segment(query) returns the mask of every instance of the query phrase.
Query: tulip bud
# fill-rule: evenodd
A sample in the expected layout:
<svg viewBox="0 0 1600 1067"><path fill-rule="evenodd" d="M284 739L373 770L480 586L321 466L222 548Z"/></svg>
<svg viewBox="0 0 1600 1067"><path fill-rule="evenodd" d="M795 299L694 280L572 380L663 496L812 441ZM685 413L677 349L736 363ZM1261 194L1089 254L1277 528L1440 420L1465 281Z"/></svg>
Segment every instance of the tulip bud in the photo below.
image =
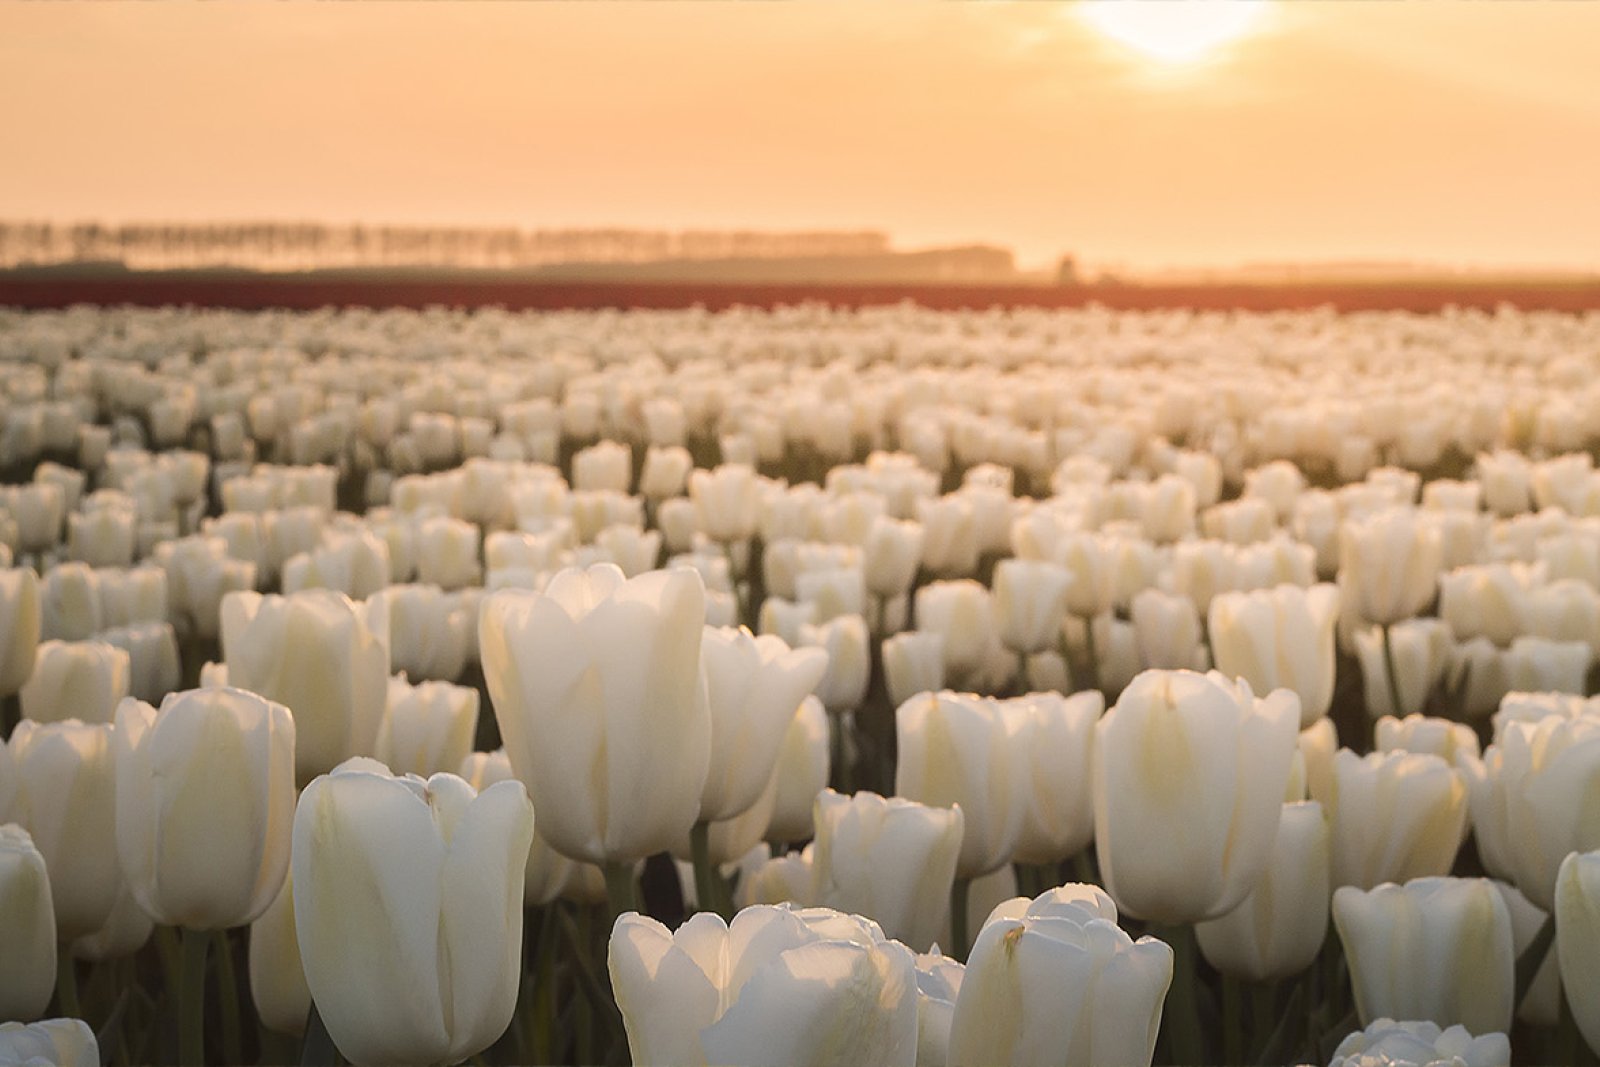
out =
<svg viewBox="0 0 1600 1067"><path fill-rule="evenodd" d="M931 945L945 923L965 825L962 809L929 806L899 797L883 798L867 791L845 797L829 789L818 794L814 812L815 838L813 862L816 900L823 905L874 919L898 940L918 949Z"/></svg>
<svg viewBox="0 0 1600 1067"><path fill-rule="evenodd" d="M741 910L752 905L792 903L801 907L815 907L818 902L815 897L816 881L813 860L814 846L808 844L804 850L773 858L766 845L758 846L757 856L766 855L760 864L743 872L740 878L736 898ZM692 883L692 867L686 876Z"/></svg>
<svg viewBox="0 0 1600 1067"><path fill-rule="evenodd" d="M609 969L634 1063L715 1063L762 1064L839 1062L868 1067L887 1067L914 1063L919 1032L914 958L902 944L878 939L869 926L821 909L801 913L784 907L757 906L745 909L729 925L713 913L698 913L674 933L655 920L631 913L619 918L610 938Z"/></svg>
<svg viewBox="0 0 1600 1067"><path fill-rule="evenodd" d="M1458 761L1466 774L1473 821L1483 865L1492 874L1514 883L1533 904L1547 911L1553 911L1557 876L1561 862L1570 853L1600 849L1600 816L1586 800L1600 789L1600 719L1586 715L1572 719L1552 715L1534 722L1507 721L1481 761L1465 758Z"/></svg>
<svg viewBox="0 0 1600 1067"><path fill-rule="evenodd" d="M101 641L66 642L46 641L38 646L36 666L19 694L23 718L42 723L76 719L92 723L111 722L119 701L128 694L131 678L131 662L127 651Z"/></svg>
<svg viewBox="0 0 1600 1067"><path fill-rule="evenodd" d="M1431 1021L1398 1022L1389 1018L1375 1019L1365 1030L1348 1034L1336 1048L1329 1067L1509 1067L1511 1060L1510 1041L1504 1033L1490 1033L1475 1037L1463 1026L1457 1025L1442 1029Z"/></svg>
<svg viewBox="0 0 1600 1067"><path fill-rule="evenodd" d="M1384 882L1402 882L1426 876L1440 876L1449 873L1462 840L1466 808L1466 789L1460 774L1439 757L1403 752L1371 753L1363 758L1344 748L1334 755L1332 792L1325 798L1331 827L1333 879L1336 886L1354 885L1365 890Z"/></svg>
<svg viewBox="0 0 1600 1067"><path fill-rule="evenodd" d="M1335 890L1331 912L1348 960L1357 1011L1364 1026L1380 1018L1423 1019L1445 1026L1460 1024L1475 1033L1506 1032L1512 1023L1514 972L1513 941L1509 913L1502 898L1487 879L1425 877L1400 885L1387 883L1366 891L1348 885ZM1458 965L1470 958L1472 967Z"/></svg>
<svg viewBox="0 0 1600 1067"><path fill-rule="evenodd" d="M963 879L985 874L1010 861L1020 835L1028 799L1023 790L1032 783L1020 772L1022 720L1028 713L1020 708L1005 709L981 697L944 691L916 696L896 709L897 757L895 791L899 796L935 807L961 806L965 825L957 874Z"/></svg>
<svg viewBox="0 0 1600 1067"><path fill-rule="evenodd" d="M909 631L884 640L882 644L882 660L890 703L898 707L917 693L937 691L946 687L943 652L943 638L939 633Z"/></svg>
<svg viewBox="0 0 1600 1067"><path fill-rule="evenodd" d="M121 884L116 855L115 820L115 788L110 727L70 720L42 725L26 721L17 726L7 746L18 788L8 816L28 831L51 873L50 881L59 940L67 942L96 932L108 919Z"/></svg>
<svg viewBox="0 0 1600 1067"><path fill-rule="evenodd" d="M288 596L230 592L222 602L222 646L231 684L288 706L295 716L296 779L304 782L352 755L373 753L387 695L389 660L386 636L389 628L381 600L359 605L330 590L308 590Z"/></svg>
<svg viewBox="0 0 1600 1067"><path fill-rule="evenodd" d="M1440 545L1437 531L1423 524L1413 513L1395 509L1363 519L1347 521L1341 531L1340 577L1347 580L1352 609L1362 618L1381 625L1399 622L1420 612L1433 599L1440 562Z"/></svg>
<svg viewBox="0 0 1600 1067"><path fill-rule="evenodd" d="M41 607L38 578L33 569L23 568L0 569L0 698L16 695L33 672L42 628Z"/></svg>
<svg viewBox="0 0 1600 1067"><path fill-rule="evenodd" d="M1018 764L1014 772L1026 775L1024 815L1013 859L1018 863L1055 864L1080 852L1090 844L1094 829L1093 795L1090 770L1096 723L1104 711L1104 696L1097 691L1086 691L1066 698L1056 693L1037 693L1003 702L1006 706L1020 710L1020 732L1017 743Z"/></svg>
<svg viewBox="0 0 1600 1067"><path fill-rule="evenodd" d="M523 872L533 835L534 814L525 790L513 782L499 782L479 793L455 774L394 778L372 760L354 759L307 785L293 819L294 917L307 986L336 1046L354 1065L458 1063L486 1049L506 1030L516 1007L522 939Z"/></svg>
<svg viewBox="0 0 1600 1067"><path fill-rule="evenodd" d="M1313 801L1285 804L1269 864L1264 875L1240 906L1222 917L1196 925L1196 935L1204 957L1223 974L1253 982L1276 981L1306 970L1316 958L1325 939L1331 898L1329 829L1321 805Z"/></svg>
<svg viewBox="0 0 1600 1067"><path fill-rule="evenodd" d="M564 893L579 876L580 865L553 850L540 834L536 825L524 873L524 903L528 906L538 906L548 903ZM480 793L495 783L515 779L504 748L491 752L475 752L468 755L461 764L460 776Z"/></svg>
<svg viewBox="0 0 1600 1067"><path fill-rule="evenodd" d="M1582 693L1586 691L1586 679L1594 657L1591 647L1585 641L1554 641L1537 637L1519 637L1514 640L1503 658L1506 689L1511 690Z"/></svg>
<svg viewBox="0 0 1600 1067"><path fill-rule="evenodd" d="M0 1018L11 1020L33 1019L43 1013L51 999L57 962L57 938L51 888L45 860L23 827L9 823L0 826L0 956L6 963L0 970Z"/></svg>
<svg viewBox="0 0 1600 1067"><path fill-rule="evenodd" d="M119 869L117 892L111 911L104 924L91 934L79 938L71 944L71 953L75 959L93 962L121 959L136 953L149 941L155 924L139 906L125 880L121 878ZM116 850L113 843L113 858Z"/></svg>
<svg viewBox="0 0 1600 1067"><path fill-rule="evenodd" d="M446 770L454 773L471 752L478 722L480 697L476 689L443 682L424 682L412 687L402 675L389 680L385 713L376 740L376 758L398 775L411 774L426 776Z"/></svg>
<svg viewBox="0 0 1600 1067"><path fill-rule="evenodd" d="M1048 562L1007 559L996 565L993 582L993 611L999 623L999 638L1007 648L1021 655L1054 649L1059 644L1061 628L1066 612L1066 600L1072 577L1066 568Z"/></svg>
<svg viewBox="0 0 1600 1067"><path fill-rule="evenodd" d="M1106 887L1122 910L1151 921L1183 923L1218 917L1238 907L1267 869L1291 769L1299 718L1298 698L1285 689L1258 700L1246 683L1230 683L1218 673L1147 671L1134 679L1111 710L1099 721L1092 764L1096 847Z"/></svg>
<svg viewBox="0 0 1600 1067"><path fill-rule="evenodd" d="M1256 691L1269 692L1280 687L1292 690L1301 700L1302 729L1327 713L1332 700L1334 680L1334 627L1338 617L1338 589L1324 582L1307 590L1283 584L1270 591L1224 594L1212 600L1209 615L1209 631L1215 666L1221 674L1245 678Z"/></svg>
<svg viewBox="0 0 1600 1067"><path fill-rule="evenodd" d="M952 1065L1054 1063L1073 1065L1111 1064L1148 1065L1152 1058L1164 999L1172 979L1173 952L1166 944L1147 936L1135 942L1111 921L1080 905L1068 905L1047 916L999 919L984 926L973 948L953 1010L947 1059Z"/></svg>
<svg viewBox="0 0 1600 1067"><path fill-rule="evenodd" d="M758 628L762 634L772 634L781 638L792 647L800 645L802 630L816 622L816 605L811 603L794 603L778 596L768 596L762 603L758 619Z"/></svg>
<svg viewBox="0 0 1600 1067"><path fill-rule="evenodd" d="M534 798L542 833L561 854L594 862L630 862L669 848L686 838L697 817L710 760L712 724L701 679L700 659L706 595L699 575L685 569L655 571L627 581L613 564L557 573L543 594L509 589L486 597L480 616L480 643L485 677L511 764Z"/></svg>
<svg viewBox="0 0 1600 1067"><path fill-rule="evenodd" d="M289 830L295 804L293 774L295 725L288 709L250 692L223 688L170 694L158 710L130 698L118 708L113 736L116 788L116 842L120 867L137 902L156 922L196 930L222 929L253 922L277 896L289 862Z"/></svg>
<svg viewBox="0 0 1600 1067"><path fill-rule="evenodd" d="M1448 627L1434 619L1413 619L1389 627L1389 637L1402 709L1393 708L1388 664L1383 645L1383 629L1372 626L1356 633L1354 640L1363 680L1366 708L1372 717L1416 714L1424 706L1429 695L1441 681L1450 662L1451 642Z"/></svg>

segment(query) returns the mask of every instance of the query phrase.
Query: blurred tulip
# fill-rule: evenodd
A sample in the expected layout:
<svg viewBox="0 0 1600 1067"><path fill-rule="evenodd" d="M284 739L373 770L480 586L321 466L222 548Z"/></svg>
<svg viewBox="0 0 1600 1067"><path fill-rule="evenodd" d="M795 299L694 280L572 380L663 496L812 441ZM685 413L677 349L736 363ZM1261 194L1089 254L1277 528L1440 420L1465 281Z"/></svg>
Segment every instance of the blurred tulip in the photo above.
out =
<svg viewBox="0 0 1600 1067"><path fill-rule="evenodd" d="M1474 1033L1508 1032L1512 1021L1514 972L1513 942L1509 914L1502 898L1487 879L1428 877L1399 885L1387 883L1366 891L1347 885L1334 891L1332 913L1349 965L1358 1015L1365 1026L1380 1018L1426 1019L1442 1026L1462 1025ZM1474 961L1470 968L1457 965L1463 958Z"/></svg>
<svg viewBox="0 0 1600 1067"><path fill-rule="evenodd" d="M1403 882L1422 877L1448 875L1461 843L1467 809L1466 789L1460 774L1439 757L1399 751L1358 756L1346 748L1334 754L1332 790L1325 799L1331 828L1333 885L1368 889L1384 882Z"/></svg>
<svg viewBox="0 0 1600 1067"><path fill-rule="evenodd" d="M711 470L695 470L689 475L688 486L699 529L713 541L726 544L748 540L756 531L759 505L757 475L749 465L725 464Z"/></svg>
<svg viewBox="0 0 1600 1067"><path fill-rule="evenodd" d="M0 569L0 699L17 693L33 672L42 628L41 606L37 574L29 568Z"/></svg>
<svg viewBox="0 0 1600 1067"><path fill-rule="evenodd" d="M817 626L801 625L798 646L822 648L828 654L828 665L821 681L814 692L832 715L860 708L865 699L871 675L870 633L864 620L860 616L844 615Z"/></svg>
<svg viewBox="0 0 1600 1067"><path fill-rule="evenodd" d="M1001 643L1020 655L1055 649L1060 641L1061 626L1066 614L1066 600L1073 576L1063 567L1049 562L1006 559L997 564L994 574L992 604Z"/></svg>
<svg viewBox="0 0 1600 1067"><path fill-rule="evenodd" d="M1510 1042L1504 1033L1490 1033L1475 1037L1459 1024L1445 1029L1430 1021L1398 1022L1389 1018L1375 1019L1365 1030L1350 1033L1338 1044L1329 1067L1509 1067L1511 1060Z"/></svg>
<svg viewBox="0 0 1600 1067"><path fill-rule="evenodd" d="M479 793L456 775L390 777L379 763L357 758L314 780L305 790L293 819L294 918L307 986L336 1046L354 1064L457 1063L479 1053L501 1037L516 1007L522 939L523 872L533 835L534 813L525 790L515 782L499 782Z"/></svg>
<svg viewBox="0 0 1600 1067"><path fill-rule="evenodd" d="M1302 729L1327 713L1331 704L1334 686L1334 627L1338 617L1338 589L1330 584L1319 584L1307 590L1283 584L1270 591L1222 594L1211 601L1208 628L1216 669L1224 675L1244 678L1256 690L1266 692L1287 687L1300 698Z"/></svg>
<svg viewBox="0 0 1600 1067"><path fill-rule="evenodd" d="M1441 559L1438 532L1426 526L1411 512L1393 510L1360 520L1347 521L1341 531L1340 578L1348 579L1347 592L1352 598L1351 607L1361 618L1380 625L1394 624L1419 613L1433 598Z"/></svg>
<svg viewBox="0 0 1600 1067"><path fill-rule="evenodd" d="M1083 851L1092 841L1094 829L1093 792L1090 772L1096 725L1104 710L1104 696L1098 692L1088 691L1064 697L1056 693L1036 693L1002 702L1021 711L1015 773L1026 776L1024 814L1013 858L1017 863L1056 864Z"/></svg>
<svg viewBox="0 0 1600 1067"><path fill-rule="evenodd" d="M814 819L816 837L812 862L817 903L874 919L893 937L920 951L934 942L946 920L965 824L961 808L932 807L899 797L885 798L864 791L847 797L828 789L816 796Z"/></svg>
<svg viewBox="0 0 1600 1067"><path fill-rule="evenodd" d="M311 1006L311 994L307 985L296 933L292 871L271 905L251 924L248 951L248 978L252 1001L262 1025L273 1031L298 1037L304 1033Z"/></svg>
<svg viewBox="0 0 1600 1067"><path fill-rule="evenodd" d="M988 590L975 580L936 581L917 590L914 597L915 624L919 631L939 634L942 638L946 673L950 679L967 679L982 668L990 650L998 641L998 631L995 623L993 599Z"/></svg>
<svg viewBox="0 0 1600 1067"><path fill-rule="evenodd" d="M159 923L195 930L223 929L255 921L277 894L288 867L290 822L295 804L293 774L295 724L287 708L252 693L226 688L171 693L158 709L131 699L119 706L113 736L116 788L116 845L122 873L141 908Z"/></svg>
<svg viewBox="0 0 1600 1067"><path fill-rule="evenodd" d="M458 607L452 599L436 586L414 585L391 585L374 596L374 600L382 601L389 622L390 670L421 680L454 681L460 677L467 659L469 635L476 627L476 619Z"/></svg>
<svg viewBox="0 0 1600 1067"><path fill-rule="evenodd" d="M27 721L18 724L7 746L17 789L8 817L28 831L49 872L58 940L66 942L94 933L107 921L122 883L117 861L115 822L115 787L111 726L69 720L42 725Z"/></svg>
<svg viewBox="0 0 1600 1067"><path fill-rule="evenodd" d="M1239 905L1267 870L1295 750L1299 712L1297 697L1285 689L1257 699L1246 683L1232 683L1215 673L1148 671L1138 676L1099 722L1092 764L1096 847L1106 887L1123 911L1159 923L1188 923L1220 917Z"/></svg>
<svg viewBox="0 0 1600 1067"><path fill-rule="evenodd" d="M99 640L124 650L129 654L129 695L147 702L158 702L169 692L179 687L182 679L180 656L172 626L165 622L150 622L142 624L105 630L98 635Z"/></svg>
<svg viewBox="0 0 1600 1067"><path fill-rule="evenodd" d="M1019 765L1023 755L1020 744L1026 711L1019 708L1006 710L983 698L946 691L915 696L896 709L897 759L894 791L899 796L935 807L960 806L965 820L957 876L967 880L991 872L1012 859L1031 797L1025 790L1032 784Z"/></svg>
<svg viewBox="0 0 1600 1067"><path fill-rule="evenodd" d="M775 635L752 637L748 631L707 627L701 641L701 662L712 720L710 769L701 795L699 821L710 822L729 819L751 808L771 780L789 728L803 699L819 684L828 666L826 653L814 648L791 649Z"/></svg>
<svg viewBox="0 0 1600 1067"><path fill-rule="evenodd" d="M1436 619L1412 619L1388 628L1398 692L1403 708L1394 708L1389 669L1385 654L1383 628L1370 627L1355 634L1355 649L1361 669L1366 705L1370 717L1411 715L1420 712L1432 692L1443 678L1450 661L1451 645L1448 627Z"/></svg>
<svg viewBox="0 0 1600 1067"><path fill-rule="evenodd" d="M425 682L412 686L400 675L389 680L384 716L378 732L375 748L376 758L398 775L415 774L423 777L443 771L455 773L472 750L479 716L479 695L476 689L443 682Z"/></svg>
<svg viewBox="0 0 1600 1067"><path fill-rule="evenodd" d="M1600 1008L1592 995L1600 979L1600 851L1573 851L1562 861L1556 880L1554 910L1556 929L1556 951L1568 1006L1591 1052L1600 1052Z"/></svg>
<svg viewBox="0 0 1600 1067"><path fill-rule="evenodd" d="M100 1067L100 1052L94 1032L84 1020L72 1018L57 1018L26 1025L16 1022L0 1023L0 1063L29 1067L36 1065L53 1065L57 1067Z"/></svg>
<svg viewBox="0 0 1600 1067"><path fill-rule="evenodd" d="M595 869L579 864L555 851L542 837L536 825L524 873L524 904L531 907L546 904L567 892L587 872ZM460 776L480 793L495 783L515 778L504 748L491 752L473 752L461 764ZM597 898L605 900L603 882Z"/></svg>
<svg viewBox="0 0 1600 1067"><path fill-rule="evenodd" d="M131 680L131 661L127 651L101 641L66 642L46 641L38 646L35 668L19 694L23 718L42 723L78 719L92 724L112 721L119 701L128 694Z"/></svg>
<svg viewBox="0 0 1600 1067"><path fill-rule="evenodd" d="M45 861L26 830L15 824L0 824L0 956L6 963L0 970L0 1017L9 1020L32 1020L43 1013L52 998L57 962L57 939L51 887Z"/></svg>
<svg viewBox="0 0 1600 1067"><path fill-rule="evenodd" d="M813 808L816 797L827 786L831 761L830 722L822 702L813 695L802 700L786 731L773 773L776 789L767 834L770 840L778 842L801 841L813 834Z"/></svg>
<svg viewBox="0 0 1600 1067"><path fill-rule="evenodd" d="M1239 907L1219 918L1196 925L1198 944L1207 961L1225 975L1255 983L1285 979L1305 970L1315 961L1325 939L1331 898L1329 829L1320 803L1310 801L1285 804L1267 871Z"/></svg>
<svg viewBox="0 0 1600 1067"><path fill-rule="evenodd" d="M1586 715L1572 719L1552 715L1534 722L1506 721L1481 761L1468 758L1457 761L1465 772L1479 852L1486 870L1515 884L1532 903L1548 912L1554 909L1556 880L1561 862L1570 852L1586 852L1600 847L1600 814L1586 800L1600 791L1600 719Z"/></svg>
<svg viewBox="0 0 1600 1067"><path fill-rule="evenodd" d="M869 592L878 597L893 597L909 592L913 587L921 561L925 534L921 525L913 521L900 521L881 516L872 521L863 548L863 567Z"/></svg>
<svg viewBox="0 0 1600 1067"><path fill-rule="evenodd" d="M41 583L41 636L46 640L75 641L87 640L103 627L99 574L87 565L79 563L64 563L50 569Z"/></svg>
<svg viewBox="0 0 1600 1067"><path fill-rule="evenodd" d="M669 848L686 838L696 819L710 761L713 726L701 679L700 656L705 608L704 582L689 570L656 571L628 581L614 565L557 573L543 594L511 589L489 595L480 616L480 641L485 677L511 764L531 793L540 816L540 832L562 855L597 863L626 863Z"/></svg>
<svg viewBox="0 0 1600 1067"><path fill-rule="evenodd" d="M1200 614L1189 598L1147 588L1134 596L1131 607L1132 623L1141 669L1172 669L1205 670L1210 666L1210 655L1202 639Z"/></svg>
<svg viewBox="0 0 1600 1067"><path fill-rule="evenodd" d="M1477 736L1467 724L1439 718L1432 718L1414 714L1401 719L1386 717L1379 719L1374 728L1375 749L1379 752L1401 751L1438 756L1448 764L1455 766L1458 755L1463 754L1478 758L1480 750Z"/></svg>
<svg viewBox="0 0 1600 1067"><path fill-rule="evenodd" d="M295 765L297 781L305 782L349 757L373 753L383 717L389 679L388 624L382 600L358 604L330 590L308 590L288 596L230 592L222 602L222 648L228 668L229 684L286 705L295 715Z"/></svg>

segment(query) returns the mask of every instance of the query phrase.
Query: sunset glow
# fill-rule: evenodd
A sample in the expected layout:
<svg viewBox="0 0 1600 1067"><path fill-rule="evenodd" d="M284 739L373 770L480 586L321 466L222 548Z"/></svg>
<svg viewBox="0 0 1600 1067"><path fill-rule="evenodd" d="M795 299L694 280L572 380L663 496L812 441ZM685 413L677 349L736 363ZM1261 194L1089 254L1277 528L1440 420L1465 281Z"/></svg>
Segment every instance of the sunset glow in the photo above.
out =
<svg viewBox="0 0 1600 1067"><path fill-rule="evenodd" d="M1166 63L1186 63L1204 59L1225 45L1257 30L1267 10L1267 0L1083 0L1078 9L1081 17L1100 32L1147 57Z"/></svg>

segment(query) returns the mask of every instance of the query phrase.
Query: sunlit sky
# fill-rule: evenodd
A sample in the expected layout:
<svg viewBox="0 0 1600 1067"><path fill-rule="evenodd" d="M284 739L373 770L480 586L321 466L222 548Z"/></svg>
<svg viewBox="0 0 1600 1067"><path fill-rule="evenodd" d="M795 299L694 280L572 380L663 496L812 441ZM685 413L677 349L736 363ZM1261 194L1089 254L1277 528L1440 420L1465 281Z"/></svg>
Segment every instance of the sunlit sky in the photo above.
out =
<svg viewBox="0 0 1600 1067"><path fill-rule="evenodd" d="M1071 251L1087 262L1148 268L1270 261L1409 260L1460 266L1600 266L1600 3L1438 3L1268 2L1240 36L1173 61L1123 42L1071 3L805 2L786 4L676 3L0 5L0 217L119 220L232 218L544 226L884 228L901 248L977 240L1008 245L1030 266Z"/></svg>

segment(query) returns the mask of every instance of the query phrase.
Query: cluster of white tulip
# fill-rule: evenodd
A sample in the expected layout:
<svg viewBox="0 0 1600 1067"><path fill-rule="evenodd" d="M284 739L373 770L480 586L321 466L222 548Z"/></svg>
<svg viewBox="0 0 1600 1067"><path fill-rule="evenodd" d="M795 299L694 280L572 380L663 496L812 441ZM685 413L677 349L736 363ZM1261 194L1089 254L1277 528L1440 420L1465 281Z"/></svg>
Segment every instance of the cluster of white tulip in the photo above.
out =
<svg viewBox="0 0 1600 1067"><path fill-rule="evenodd" d="M1600 319L1512 312L1405 315L843 311L807 306L768 311L517 314L495 311L261 313L87 308L0 316L0 1063L155 1058L189 1063L342 1056L356 1064L633 1060L640 1063L1108 1063L1281 1061L1492 1064L1600 1050L1600 698L1590 699L1600 640Z"/></svg>

